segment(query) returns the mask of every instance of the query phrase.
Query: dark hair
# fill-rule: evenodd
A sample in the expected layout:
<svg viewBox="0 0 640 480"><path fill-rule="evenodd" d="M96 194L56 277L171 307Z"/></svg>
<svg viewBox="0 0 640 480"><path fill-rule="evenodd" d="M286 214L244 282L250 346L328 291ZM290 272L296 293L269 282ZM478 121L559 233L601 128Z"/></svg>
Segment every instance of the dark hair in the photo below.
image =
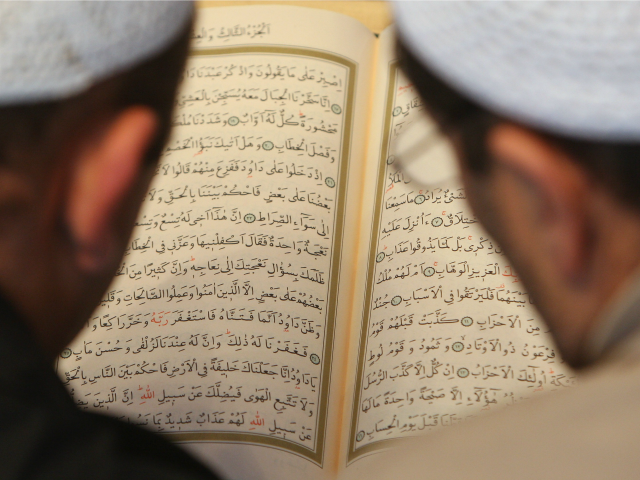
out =
<svg viewBox="0 0 640 480"><path fill-rule="evenodd" d="M445 132L453 130L459 134L462 160L475 173L484 173L489 169L490 161L486 148L486 136L492 126L501 121L516 122L488 110L448 85L419 60L403 42L402 38L398 38L397 51L403 70L413 83L423 99L429 111ZM602 184L621 200L636 209L640 209L640 143L623 143L585 140L572 138L523 125L564 151L581 166L585 169L594 180Z"/></svg>
<svg viewBox="0 0 640 480"><path fill-rule="evenodd" d="M169 132L175 93L180 79L188 51L191 22L176 39L158 54L129 69L99 82L80 94L60 100L30 104L24 104L0 108L0 165L29 170L35 175L43 175L56 160L67 154L78 145L78 140L92 134L96 128L123 109L135 105L148 106L158 114L160 125L157 135L146 156L147 161L155 161L159 157Z"/></svg>

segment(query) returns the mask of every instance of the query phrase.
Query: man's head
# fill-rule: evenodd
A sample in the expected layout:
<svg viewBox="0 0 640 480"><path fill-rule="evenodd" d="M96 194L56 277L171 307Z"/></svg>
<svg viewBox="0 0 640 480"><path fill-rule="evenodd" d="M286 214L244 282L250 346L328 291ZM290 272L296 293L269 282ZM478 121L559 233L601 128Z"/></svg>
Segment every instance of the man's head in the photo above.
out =
<svg viewBox="0 0 640 480"><path fill-rule="evenodd" d="M95 306L115 273L168 133L174 97L187 54L193 10L189 3L141 2L70 2L21 5L17 2L0 6L0 136L0 290L25 319L46 353L52 356L73 338Z"/></svg>
<svg viewBox="0 0 640 480"><path fill-rule="evenodd" d="M604 15L597 15L609 5L584 6L536 2L449 5L427 2L406 2L398 6L399 51L405 70L424 98L429 111L453 141L462 167L463 179L472 206L485 227L501 243L551 329L563 355L575 367L586 363L585 346L600 312L640 265L640 189L640 109L635 108L636 98L623 102L627 79L640 70L640 61L630 53L640 51L640 38L626 31L636 42L620 40L629 17L638 18L640 11L635 5ZM613 64L617 70L599 71ZM581 88L598 98L589 98ZM615 59L621 44L624 51Z"/></svg>

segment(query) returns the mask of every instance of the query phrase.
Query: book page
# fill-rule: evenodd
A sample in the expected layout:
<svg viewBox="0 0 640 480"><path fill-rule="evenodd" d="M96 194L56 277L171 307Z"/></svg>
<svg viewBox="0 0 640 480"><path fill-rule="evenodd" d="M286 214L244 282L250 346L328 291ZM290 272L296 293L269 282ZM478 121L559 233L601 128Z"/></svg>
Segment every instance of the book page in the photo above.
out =
<svg viewBox="0 0 640 480"><path fill-rule="evenodd" d="M346 325L337 324L339 294L348 295L350 279L340 277L340 261L355 249L355 219L361 196L357 171L363 158L370 63L374 36L354 20L336 14L293 7L260 7L200 10L183 84L176 101L172 136L162 156L152 188L146 198L122 266L101 305L80 337L62 353L57 367L76 404L164 434L172 441L189 443L194 452L228 478L280 478L303 474L309 478L330 478L336 467L337 438L344 374L339 368L346 345ZM352 213L346 206L351 195L358 206Z"/></svg>
<svg viewBox="0 0 640 480"><path fill-rule="evenodd" d="M464 190L458 181L428 187L418 184L398 166L393 154L395 141L409 125L424 115L424 106L418 92L404 76L393 56L393 30L388 28L381 36L376 93L367 177L367 197L370 201L370 210L363 213L363 232L370 232L370 244L358 254L358 264L364 265L359 274L360 304L356 300L354 318L361 322L360 335L353 335L351 404L347 416L342 467L392 444L394 440L452 426L471 416L513 404L523 398L572 385L574 378L556 354L544 326L539 320L528 295L499 246L483 231L467 204ZM428 152L443 162L453 161L453 151L444 138ZM367 462L355 462L347 477L357 476L358 466Z"/></svg>

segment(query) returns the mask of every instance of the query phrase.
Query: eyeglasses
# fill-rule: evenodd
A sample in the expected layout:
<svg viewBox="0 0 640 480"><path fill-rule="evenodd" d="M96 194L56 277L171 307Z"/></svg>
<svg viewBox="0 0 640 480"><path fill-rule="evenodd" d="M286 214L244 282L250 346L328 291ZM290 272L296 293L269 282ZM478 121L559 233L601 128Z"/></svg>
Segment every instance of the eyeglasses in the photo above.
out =
<svg viewBox="0 0 640 480"><path fill-rule="evenodd" d="M395 135L391 137L390 154L387 160L388 165L394 164L409 179L420 186L431 188L440 188L458 183L460 179L460 173L453 148L448 138L424 110L411 112L403 121L395 123Z"/></svg>

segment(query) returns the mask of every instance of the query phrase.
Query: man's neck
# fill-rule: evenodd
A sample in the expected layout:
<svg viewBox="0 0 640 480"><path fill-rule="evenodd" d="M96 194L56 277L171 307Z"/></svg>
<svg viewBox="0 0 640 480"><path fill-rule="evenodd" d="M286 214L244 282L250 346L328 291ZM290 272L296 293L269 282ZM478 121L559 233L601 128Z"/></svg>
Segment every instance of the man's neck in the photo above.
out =
<svg viewBox="0 0 640 480"><path fill-rule="evenodd" d="M630 335L640 327L640 267L633 274L629 276L597 317L584 344L583 357L588 364L592 364L608 354L627 339Z"/></svg>

